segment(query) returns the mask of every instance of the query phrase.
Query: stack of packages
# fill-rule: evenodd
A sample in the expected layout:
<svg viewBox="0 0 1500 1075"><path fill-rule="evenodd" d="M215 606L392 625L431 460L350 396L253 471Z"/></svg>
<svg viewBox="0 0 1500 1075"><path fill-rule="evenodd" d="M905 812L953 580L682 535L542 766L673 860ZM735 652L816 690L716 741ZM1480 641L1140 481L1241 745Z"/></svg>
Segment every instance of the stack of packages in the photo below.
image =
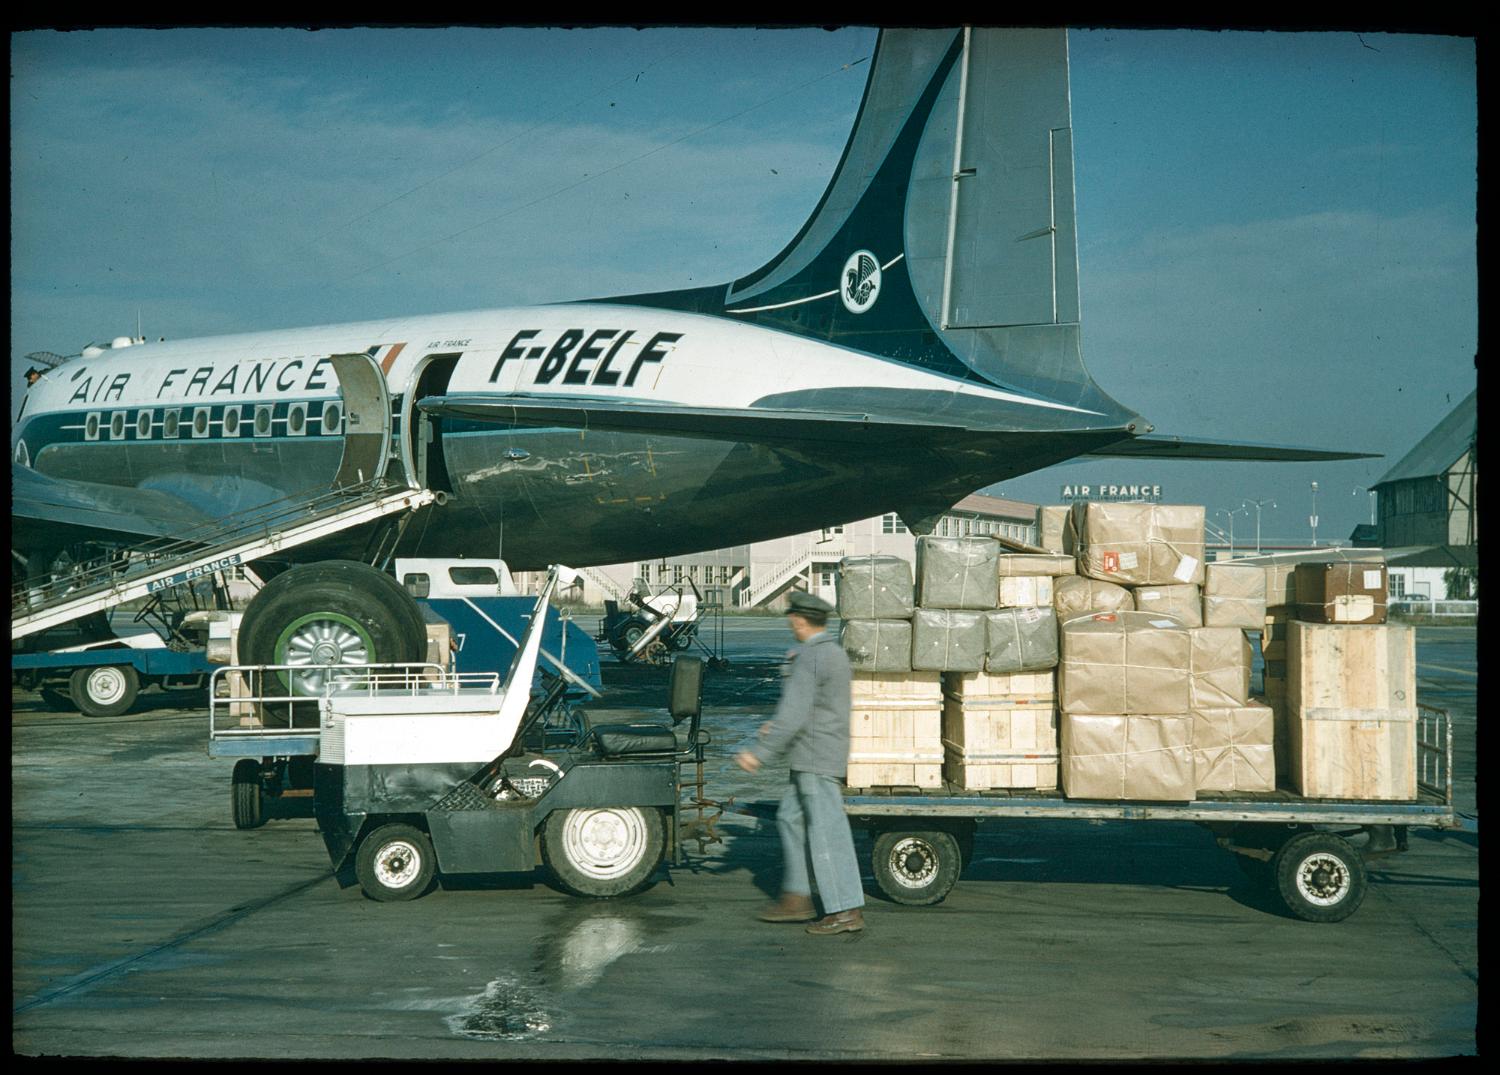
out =
<svg viewBox="0 0 1500 1075"><path fill-rule="evenodd" d="M1072 581L1076 567L1070 556L1001 553L994 557L998 579L997 607L983 613L985 648L983 670L950 670L944 672L943 742L946 780L963 790L1014 789L1049 789L1057 787L1058 756L1055 669L1059 659L1057 617L1053 604L1057 584Z"/></svg>
<svg viewBox="0 0 1500 1075"><path fill-rule="evenodd" d="M852 787L895 786L941 787L942 751L940 736L942 697L939 671L913 670L913 641L914 589L911 565L902 558L891 556L846 557L838 567L838 610L842 623L842 641L853 668L850 751L846 783Z"/></svg>
<svg viewBox="0 0 1500 1075"><path fill-rule="evenodd" d="M1059 686L1063 790L1069 797L1188 801L1200 791L1246 792L1275 790L1272 710L1249 699L1251 648L1244 630L1257 628L1264 620L1263 571L1228 564L1204 566L1203 507L1147 504L1079 503L1065 522L1062 533L1077 555L1080 582L1093 583L1090 592L1055 596L1062 619Z"/></svg>
<svg viewBox="0 0 1500 1075"><path fill-rule="evenodd" d="M1414 628L1386 623L1387 575L1385 564L1363 559L1267 566L1265 576L1272 604L1267 608L1263 637L1266 695L1275 709L1284 749L1278 753L1290 785L1305 797L1387 800L1407 800L1416 798L1416 702Z"/></svg>

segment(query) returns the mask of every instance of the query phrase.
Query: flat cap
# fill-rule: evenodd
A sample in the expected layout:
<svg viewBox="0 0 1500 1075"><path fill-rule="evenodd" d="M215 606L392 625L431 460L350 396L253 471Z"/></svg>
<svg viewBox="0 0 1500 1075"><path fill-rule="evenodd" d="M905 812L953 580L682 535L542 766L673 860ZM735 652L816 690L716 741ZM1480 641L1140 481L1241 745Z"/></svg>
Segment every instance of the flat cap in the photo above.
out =
<svg viewBox="0 0 1500 1075"><path fill-rule="evenodd" d="M787 614L807 612L820 613L826 616L834 611L834 606L821 598L803 591L793 590L788 594Z"/></svg>

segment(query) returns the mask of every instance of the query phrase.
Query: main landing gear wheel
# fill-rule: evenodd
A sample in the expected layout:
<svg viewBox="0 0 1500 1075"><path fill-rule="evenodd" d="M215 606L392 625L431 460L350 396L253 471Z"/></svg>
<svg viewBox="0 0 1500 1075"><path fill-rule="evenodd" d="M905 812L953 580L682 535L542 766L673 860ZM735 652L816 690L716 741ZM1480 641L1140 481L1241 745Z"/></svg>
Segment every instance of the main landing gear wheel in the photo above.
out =
<svg viewBox="0 0 1500 1075"><path fill-rule="evenodd" d="M1310 922L1329 923L1340 921L1353 914L1363 900L1367 886L1367 874L1360 853L1346 840L1330 833L1309 832L1293 837L1279 850L1273 863L1278 894L1293 915Z"/></svg>
<svg viewBox="0 0 1500 1075"><path fill-rule="evenodd" d="M233 820L237 829L248 829L258 827L264 823L263 783L259 763L247 758L238 761L233 769L231 795Z"/></svg>
<svg viewBox="0 0 1500 1075"><path fill-rule="evenodd" d="M135 669L128 665L114 666L95 666L76 669L70 680L71 699L82 713L91 717L107 717L122 714L131 707L138 693L139 683Z"/></svg>
<svg viewBox="0 0 1500 1075"><path fill-rule="evenodd" d="M415 602L391 575L353 561L328 561L298 566L281 573L266 584L246 608L239 632L239 657L244 664L291 665L297 668L277 673L288 693L315 697L339 677L339 667L365 664L421 662L426 656L426 628Z"/></svg>
<svg viewBox="0 0 1500 1075"><path fill-rule="evenodd" d="M872 866L875 879L882 892L895 903L911 906L925 906L941 902L956 884L962 868L962 854L959 840L949 833L941 831L889 831L878 834L874 842Z"/></svg>
<svg viewBox="0 0 1500 1075"><path fill-rule="evenodd" d="M420 897L430 886L436 873L436 859L430 840L421 830L406 824L388 824L374 831L361 842L355 860L356 875L365 894L375 900L384 902L405 901Z"/></svg>
<svg viewBox="0 0 1500 1075"><path fill-rule="evenodd" d="M576 895L603 898L626 895L644 887L660 863L666 843L662 811L647 807L617 807L611 808L553 811L543 826L542 857L562 888Z"/></svg>

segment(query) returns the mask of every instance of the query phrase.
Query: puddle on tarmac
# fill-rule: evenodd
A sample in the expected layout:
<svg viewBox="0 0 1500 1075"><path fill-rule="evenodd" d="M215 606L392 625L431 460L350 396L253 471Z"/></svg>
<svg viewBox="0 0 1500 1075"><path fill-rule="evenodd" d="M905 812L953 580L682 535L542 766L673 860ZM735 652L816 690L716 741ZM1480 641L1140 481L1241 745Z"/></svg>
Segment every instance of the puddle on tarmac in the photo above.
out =
<svg viewBox="0 0 1500 1075"><path fill-rule="evenodd" d="M544 943L541 963L554 971L558 988L568 991L584 988L596 982L610 965L627 954L644 954L670 951L672 945L644 945L645 929L641 922L633 918L607 914L592 916L577 922L555 943Z"/></svg>
<svg viewBox="0 0 1500 1075"><path fill-rule="evenodd" d="M449 1030L458 1035L478 1040L507 1041L524 1040L551 1030L553 1018L545 1009L534 992L512 978L502 977L488 983L484 992L466 999L464 1011L445 1017Z"/></svg>

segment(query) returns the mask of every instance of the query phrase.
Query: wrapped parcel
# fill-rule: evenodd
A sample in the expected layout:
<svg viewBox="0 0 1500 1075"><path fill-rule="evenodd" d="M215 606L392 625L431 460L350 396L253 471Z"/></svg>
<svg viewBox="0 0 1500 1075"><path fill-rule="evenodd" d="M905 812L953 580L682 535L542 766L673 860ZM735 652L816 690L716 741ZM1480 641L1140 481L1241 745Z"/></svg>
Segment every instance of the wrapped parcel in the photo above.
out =
<svg viewBox="0 0 1500 1075"><path fill-rule="evenodd" d="M1072 619L1062 625L1059 679L1059 706L1067 713L1110 714L1187 714L1191 707L1190 672L1191 630L1172 618L1137 612L1113 612Z"/></svg>
<svg viewBox="0 0 1500 1075"><path fill-rule="evenodd" d="M996 607L998 601L1000 544L990 538L949 538L922 536L916 541L916 602L922 609L963 609L986 610Z"/></svg>
<svg viewBox="0 0 1500 1075"><path fill-rule="evenodd" d="M852 667L855 671L900 673L911 671L912 625L908 620L887 619L866 620L846 619L842 621L841 640Z"/></svg>
<svg viewBox="0 0 1500 1075"><path fill-rule="evenodd" d="M1132 592L1136 610L1155 614L1172 616L1190 627L1202 627L1202 598L1199 586L1188 584L1135 587Z"/></svg>
<svg viewBox="0 0 1500 1075"><path fill-rule="evenodd" d="M1060 576L1076 574L1076 559L1069 555L1013 553L1002 553L998 558L999 574L1002 578L1032 576Z"/></svg>
<svg viewBox="0 0 1500 1075"><path fill-rule="evenodd" d="M977 611L919 608L913 615L911 665L913 670L936 671L979 671L983 669L986 651L986 635L984 614Z"/></svg>
<svg viewBox="0 0 1500 1075"><path fill-rule="evenodd" d="M840 561L837 576L838 615L843 619L882 620L909 619L914 610L914 582L911 564L903 557L880 555L846 557Z"/></svg>
<svg viewBox="0 0 1500 1075"><path fill-rule="evenodd" d="M1174 584L1201 584L1204 577L1204 510L1203 506L1088 502L1073 505L1073 523L1077 531L1078 572L1094 578L1131 586L1149 586Z"/></svg>
<svg viewBox="0 0 1500 1075"><path fill-rule="evenodd" d="M985 671L995 675L1047 670L1056 667L1059 658L1057 617L1052 608L1027 607L1003 609L985 613L986 648Z"/></svg>
<svg viewBox="0 0 1500 1075"><path fill-rule="evenodd" d="M1251 646L1244 632L1238 628L1196 628L1190 630L1191 708L1241 707L1248 704L1252 658Z"/></svg>
<svg viewBox="0 0 1500 1075"><path fill-rule="evenodd" d="M1059 720L1062 787L1068 798L1120 800L1192 801L1196 793L1192 745L1193 719L1188 713L1152 715L1063 713Z"/></svg>
<svg viewBox="0 0 1500 1075"><path fill-rule="evenodd" d="M1091 613L1135 609L1134 598L1130 591L1122 586L1081 576L1070 576L1055 579L1053 586L1053 604L1060 622Z"/></svg>
<svg viewBox="0 0 1500 1075"><path fill-rule="evenodd" d="M1264 705L1250 704L1245 706L1197 709L1193 711L1193 737L1192 742L1196 786L1198 790L1230 792L1267 792L1276 790L1276 777L1273 750L1274 722L1272 709Z"/></svg>
<svg viewBox="0 0 1500 1075"><path fill-rule="evenodd" d="M1206 565L1202 599L1203 626L1232 627L1255 631L1261 630L1266 612L1266 571L1258 565L1243 565L1230 562L1213 562Z"/></svg>

